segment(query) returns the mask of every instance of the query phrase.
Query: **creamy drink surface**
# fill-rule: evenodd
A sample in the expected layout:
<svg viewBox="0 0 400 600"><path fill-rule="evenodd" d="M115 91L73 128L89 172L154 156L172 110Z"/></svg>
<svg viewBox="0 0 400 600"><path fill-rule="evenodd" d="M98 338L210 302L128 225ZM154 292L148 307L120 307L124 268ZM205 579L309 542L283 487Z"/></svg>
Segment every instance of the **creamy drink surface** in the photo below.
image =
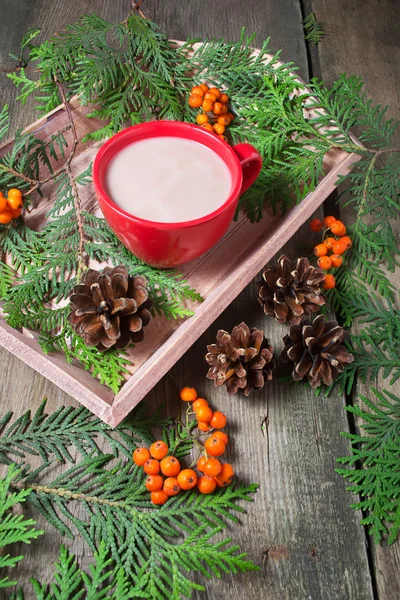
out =
<svg viewBox="0 0 400 600"><path fill-rule="evenodd" d="M225 203L231 192L231 175L225 162L213 151L197 142L178 137L155 137L132 143L116 154L108 166L106 176L107 193L116 204L130 214L147 220L168 223L194 220L211 213Z"/></svg>

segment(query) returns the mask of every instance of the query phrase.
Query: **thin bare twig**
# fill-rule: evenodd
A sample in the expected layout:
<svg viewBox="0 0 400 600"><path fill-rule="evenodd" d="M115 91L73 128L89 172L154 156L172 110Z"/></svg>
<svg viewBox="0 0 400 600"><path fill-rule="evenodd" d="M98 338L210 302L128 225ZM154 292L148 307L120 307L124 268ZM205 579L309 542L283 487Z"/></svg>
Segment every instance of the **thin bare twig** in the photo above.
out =
<svg viewBox="0 0 400 600"><path fill-rule="evenodd" d="M78 254L77 258L78 266L76 278L78 282L86 266L84 259L84 230L82 213L80 200L76 183L71 171L71 163L75 154L78 143L78 138L74 121L68 99L66 97L65 91L61 83L55 78L55 82L59 90L63 104L66 110L72 133L73 141L71 151L67 160L63 168L68 175L70 182L73 196L77 222L79 238Z"/></svg>

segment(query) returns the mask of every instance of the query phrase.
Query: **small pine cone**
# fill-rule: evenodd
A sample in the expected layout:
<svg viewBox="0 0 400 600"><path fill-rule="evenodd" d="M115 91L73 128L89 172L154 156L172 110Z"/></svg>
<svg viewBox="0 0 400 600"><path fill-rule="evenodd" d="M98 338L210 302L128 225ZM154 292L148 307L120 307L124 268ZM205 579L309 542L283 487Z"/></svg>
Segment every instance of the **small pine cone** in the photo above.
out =
<svg viewBox="0 0 400 600"><path fill-rule="evenodd" d="M328 386L332 385L333 381L343 372L347 364L353 362L354 357L345 347L342 343L349 338L349 333L342 328L335 320L326 322L325 315L320 315L310 324L305 318L300 325L291 325L289 334L283 338L285 346L281 354L282 361L293 364L292 376L295 381L299 381L306 377L313 388L319 387L323 383Z"/></svg>
<svg viewBox="0 0 400 600"><path fill-rule="evenodd" d="M302 317L319 311L321 305L325 304L325 297L320 291L326 275L322 269L311 266L307 258L298 258L296 265L287 256L283 255L279 258L277 266L265 270L261 280L258 284L259 292L258 300L267 315L274 317L278 323L299 324Z"/></svg>
<svg viewBox="0 0 400 600"><path fill-rule="evenodd" d="M250 331L249 327L243 322L239 325L234 327L231 334L223 330L219 330L217 334L217 343L207 346L208 352L204 358L210 366L207 377L214 380L214 385L219 386L226 384L229 395L233 395L241 388L245 396L249 396L253 389L257 390L263 388L265 381L272 379L272 373L275 367L273 359L273 349L264 335L263 331L254 328Z"/></svg>
<svg viewBox="0 0 400 600"><path fill-rule="evenodd" d="M86 271L82 283L73 288L70 298L70 304L72 311L68 316L68 320L78 335L82 337L87 346L94 346L103 351L110 348L125 349L131 342L136 343L142 341L144 337L143 328L150 322L151 316L150 309L154 303L148 296L145 278L140 276L134 277L129 275L125 266L121 265L114 268L106 268L101 272L90 269Z"/></svg>

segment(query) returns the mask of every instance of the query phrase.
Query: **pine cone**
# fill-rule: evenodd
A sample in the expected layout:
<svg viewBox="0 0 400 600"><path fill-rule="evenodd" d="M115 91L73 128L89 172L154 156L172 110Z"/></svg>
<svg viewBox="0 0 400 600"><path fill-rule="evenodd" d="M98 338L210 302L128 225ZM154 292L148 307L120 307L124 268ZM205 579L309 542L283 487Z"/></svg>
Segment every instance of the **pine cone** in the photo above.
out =
<svg viewBox="0 0 400 600"><path fill-rule="evenodd" d="M348 352L342 342L349 338L349 333L339 326L336 321L326 321L324 315L319 315L311 324L305 320L299 325L291 325L289 335L284 336L285 347L281 354L282 361L293 364L292 377L296 382L306 377L313 388L319 387L323 383L330 386L333 382L344 370L345 366L354 361L354 356Z"/></svg>
<svg viewBox="0 0 400 600"><path fill-rule="evenodd" d="M214 385L219 386L226 384L229 395L233 395L241 388L245 396L249 396L253 389L259 389L263 388L265 381L272 379L272 372L275 367L273 359L273 349L264 335L263 331L254 328L250 331L249 327L243 322L239 325L234 327L231 334L223 330L219 330L217 334L217 343L207 346L208 352L204 358L211 367L208 372L207 377L214 380Z"/></svg>
<svg viewBox="0 0 400 600"><path fill-rule="evenodd" d="M280 323L298 324L303 316L308 316L320 310L320 306L325 304L325 299L320 289L325 278L325 273L322 269L311 266L307 258L298 258L296 265L287 256L283 255L279 258L277 266L266 269L263 274L263 280L258 282L259 294L258 300L267 315L274 317Z"/></svg>
<svg viewBox="0 0 400 600"><path fill-rule="evenodd" d="M113 268L106 268L101 272L90 269L86 271L83 282L75 286L70 297L70 304L72 311L67 318L77 334L81 336L87 346L96 346L99 350L104 351L110 348L124 349L132 342L136 343L142 341L144 337L143 329L149 322L151 318L150 309L154 303L148 297L145 278L140 276L134 277L130 276L123 264Z"/></svg>

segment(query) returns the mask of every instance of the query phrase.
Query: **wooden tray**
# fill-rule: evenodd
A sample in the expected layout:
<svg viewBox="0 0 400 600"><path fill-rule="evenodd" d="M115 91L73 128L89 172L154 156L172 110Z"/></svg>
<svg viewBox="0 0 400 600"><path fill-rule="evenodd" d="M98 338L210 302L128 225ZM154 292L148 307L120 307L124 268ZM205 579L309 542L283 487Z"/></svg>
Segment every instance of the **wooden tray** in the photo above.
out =
<svg viewBox="0 0 400 600"><path fill-rule="evenodd" d="M146 329L145 340L132 351L132 366L130 376L116 395L77 364L69 364L62 353L46 355L37 343L38 333L29 330L18 331L7 325L4 319L0 317L0 344L65 391L111 426L116 426L150 390L291 237L322 203L335 188L339 174L346 174L353 163L359 159L359 155L333 150L325 156L324 165L326 175L315 189L303 201L284 216L275 216L268 210L260 223L251 224L243 214L237 222L233 222L223 239L206 254L183 266L180 271L188 281L204 298L204 302L194 307L195 315L185 320L169 321L161 317L154 319ZM63 107L59 107L31 125L26 129L42 139L49 139L54 133L67 125L67 116ZM43 190L46 196L42 199L37 198L35 208L25 219L27 224L34 229L40 228L52 203L53 185L49 184ZM79 139L89 132L98 128L99 123L85 116L92 109L80 106L75 97L70 103ZM80 143L71 166L75 174L82 172L91 162L102 143ZM88 186L80 193L83 209L101 215L92 186ZM11 140L0 146L0 154L6 152L12 144Z"/></svg>

